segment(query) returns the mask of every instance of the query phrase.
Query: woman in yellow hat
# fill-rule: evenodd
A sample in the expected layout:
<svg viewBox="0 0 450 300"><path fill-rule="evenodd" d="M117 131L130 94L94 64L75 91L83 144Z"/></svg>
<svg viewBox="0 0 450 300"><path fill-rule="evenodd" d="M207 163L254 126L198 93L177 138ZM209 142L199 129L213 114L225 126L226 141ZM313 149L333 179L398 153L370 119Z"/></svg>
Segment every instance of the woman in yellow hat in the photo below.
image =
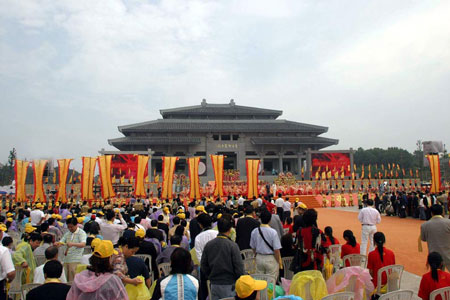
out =
<svg viewBox="0 0 450 300"><path fill-rule="evenodd" d="M113 267L111 263L111 257L118 252L114 250L112 242L108 240L102 240L95 247L91 258L89 259L90 265L86 270L76 275L74 281L66 299L69 300L82 300L86 299L107 300L119 300L128 299L127 293L123 284L119 277L113 274Z"/></svg>

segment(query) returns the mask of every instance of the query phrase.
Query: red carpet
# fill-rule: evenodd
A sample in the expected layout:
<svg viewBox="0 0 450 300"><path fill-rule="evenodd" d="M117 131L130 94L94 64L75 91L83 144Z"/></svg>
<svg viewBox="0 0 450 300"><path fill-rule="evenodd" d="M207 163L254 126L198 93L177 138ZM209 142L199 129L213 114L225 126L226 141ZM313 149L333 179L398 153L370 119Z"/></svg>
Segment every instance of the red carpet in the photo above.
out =
<svg viewBox="0 0 450 300"><path fill-rule="evenodd" d="M428 252L426 243L423 243L423 253L418 253L418 239L420 232L420 226L424 221L409 218L403 219L396 217L390 217L382 216L382 221L376 228L385 234L386 238L386 247L394 252L396 259L396 263L404 266L406 271L416 274L420 276L427 272L426 265L426 259ZM356 212L348 212L325 208L318 208L318 225L322 231L327 225L333 228L334 235L341 243L345 243L342 236L344 230L349 229L353 231L359 244L361 240L361 225L358 220Z"/></svg>

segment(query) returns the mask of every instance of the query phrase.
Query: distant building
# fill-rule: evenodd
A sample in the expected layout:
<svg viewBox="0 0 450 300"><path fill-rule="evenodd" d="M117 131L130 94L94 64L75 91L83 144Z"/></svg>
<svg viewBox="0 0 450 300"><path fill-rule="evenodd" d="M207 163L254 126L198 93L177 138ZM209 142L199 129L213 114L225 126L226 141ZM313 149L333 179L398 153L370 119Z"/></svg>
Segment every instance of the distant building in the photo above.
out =
<svg viewBox="0 0 450 300"><path fill-rule="evenodd" d="M320 150L329 146L338 144L338 140L319 136L328 131L326 127L279 119L283 111L236 105L232 99L228 104L209 104L204 99L200 105L161 110L162 119L122 126L117 127L124 137L107 140L109 144L115 147L123 153L147 153L150 148L152 152L151 170L161 171L161 156L177 156L181 158L177 163L177 172L187 172L186 157L200 156L205 171L200 174L211 181L214 177L211 161L208 155L215 154L221 154L225 155L224 169L234 169L240 171L241 177L245 177L246 171L245 159L261 159L262 175L268 175L277 174L282 171L299 174L302 167L308 159L308 152ZM111 153L106 150L100 153Z"/></svg>

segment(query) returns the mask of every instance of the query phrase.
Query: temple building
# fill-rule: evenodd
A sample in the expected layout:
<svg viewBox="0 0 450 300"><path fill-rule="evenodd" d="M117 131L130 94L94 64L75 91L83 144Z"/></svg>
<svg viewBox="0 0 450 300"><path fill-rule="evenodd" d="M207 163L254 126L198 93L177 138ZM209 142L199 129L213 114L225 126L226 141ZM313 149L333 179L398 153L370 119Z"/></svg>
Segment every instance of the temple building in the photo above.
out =
<svg viewBox="0 0 450 300"><path fill-rule="evenodd" d="M214 174L209 154L222 154L226 156L224 164L224 170L234 170L241 174L241 179L246 177L246 159L261 159L261 165L260 176L265 177L275 176L280 172L289 172L299 175L303 166L307 173L310 162L311 153L320 150L329 146L338 144L338 140L320 136L328 131L327 127L302 123L278 118L282 115L282 111L269 109L236 105L233 99L228 104L211 104L203 100L200 105L160 110L162 118L155 120L118 127L120 133L125 136L119 138L109 139L108 143L121 151L113 153L148 153L152 156L149 168L152 172L161 173L162 163L159 158L163 156L177 156L181 159L177 162L176 172L187 173L186 157L201 156L200 175L207 180L213 180ZM114 152L101 150L105 154Z"/></svg>

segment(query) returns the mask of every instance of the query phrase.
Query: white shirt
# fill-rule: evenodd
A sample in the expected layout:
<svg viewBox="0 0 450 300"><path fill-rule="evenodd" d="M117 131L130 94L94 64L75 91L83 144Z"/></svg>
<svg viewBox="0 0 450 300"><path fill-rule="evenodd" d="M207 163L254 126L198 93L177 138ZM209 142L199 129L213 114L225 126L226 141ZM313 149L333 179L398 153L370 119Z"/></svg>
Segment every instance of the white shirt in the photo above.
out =
<svg viewBox="0 0 450 300"><path fill-rule="evenodd" d="M31 224L33 226L34 226L38 225L41 220L41 219L45 217L45 214L40 210L32 210L30 214Z"/></svg>
<svg viewBox="0 0 450 300"><path fill-rule="evenodd" d="M291 208L291 204L290 201L286 200L285 202L284 200L283 207L283 211L286 212L290 212Z"/></svg>
<svg viewBox="0 0 450 300"><path fill-rule="evenodd" d="M0 245L0 281L5 279L7 276L7 274L15 270L14 265L12 261L11 255L8 248L7 248L2 245Z"/></svg>
<svg viewBox="0 0 450 300"><path fill-rule="evenodd" d="M208 230L202 232L195 237L195 250L197 257L197 258L200 263L201 259L202 253L206 244L211 240L215 238L218 234L218 231L212 229L208 229Z"/></svg>
<svg viewBox="0 0 450 300"><path fill-rule="evenodd" d="M37 267L36 268L34 272L34 276L33 283L44 284L45 278L43 269L45 264L43 264ZM67 283L67 281L64 270L63 270L62 274L59 279L63 283Z"/></svg>
<svg viewBox="0 0 450 300"><path fill-rule="evenodd" d="M89 260L92 255L92 253L90 254L86 254L82 256L80 264L89 265L90 265L90 264ZM64 275L64 272L63 273Z"/></svg>
<svg viewBox="0 0 450 300"><path fill-rule="evenodd" d="M120 233L124 231L127 227L127 225L125 221L121 218L121 220L122 224L114 224L106 223L100 224L101 232L101 234L105 240L109 240L114 244L112 245L116 245L119 239L120 235Z"/></svg>
<svg viewBox="0 0 450 300"><path fill-rule="evenodd" d="M284 200L281 198L277 198L275 202L276 207L278 208L282 208L284 203Z"/></svg>
<svg viewBox="0 0 450 300"><path fill-rule="evenodd" d="M238 205L241 206L244 204L245 199L242 197L241 196L238 200Z"/></svg>
<svg viewBox="0 0 450 300"><path fill-rule="evenodd" d="M258 206L259 207L261 207L263 203L263 200L260 198L255 199L257 200Z"/></svg>
<svg viewBox="0 0 450 300"><path fill-rule="evenodd" d="M379 212L374 208L369 206L370 207L366 207L361 210L358 216L358 220L363 224L370 225L375 225L381 222L381 217Z"/></svg>

